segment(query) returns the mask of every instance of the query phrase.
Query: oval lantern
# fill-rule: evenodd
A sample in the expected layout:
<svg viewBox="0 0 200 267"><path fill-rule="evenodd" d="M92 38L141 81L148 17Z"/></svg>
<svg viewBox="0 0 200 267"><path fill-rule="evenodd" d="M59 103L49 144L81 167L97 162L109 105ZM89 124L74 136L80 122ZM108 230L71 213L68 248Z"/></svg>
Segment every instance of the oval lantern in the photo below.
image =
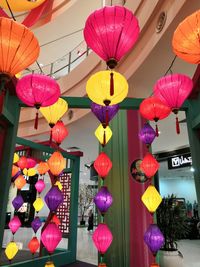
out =
<svg viewBox="0 0 200 267"><path fill-rule="evenodd" d="M53 186L48 192L45 196L45 201L47 205L51 212L55 212L61 203L63 203L64 199L64 197L62 193L59 189L58 186Z"/></svg>
<svg viewBox="0 0 200 267"><path fill-rule="evenodd" d="M112 196L108 190L106 186L102 186L97 194L96 194L94 198L94 202L98 209L101 213L101 214L105 214L109 208L112 204L113 200Z"/></svg>
<svg viewBox="0 0 200 267"><path fill-rule="evenodd" d="M32 221L31 226L34 232L35 234L41 226L42 224L42 222L39 217L34 217L36 218Z"/></svg>
<svg viewBox="0 0 200 267"><path fill-rule="evenodd" d="M27 158L24 156L20 157L20 158L17 163L18 167L22 170L26 168L27 168L27 163L28 165Z"/></svg>
<svg viewBox="0 0 200 267"><path fill-rule="evenodd" d="M32 168L34 168L35 167L37 163L35 159L28 157L27 160L27 169Z"/></svg>
<svg viewBox="0 0 200 267"><path fill-rule="evenodd" d="M32 254L33 255L36 253L40 246L40 244L37 238L38 237L33 237L28 244L28 247L30 251Z"/></svg>
<svg viewBox="0 0 200 267"><path fill-rule="evenodd" d="M122 6L107 6L93 12L87 19L85 24L84 33L84 37L87 44L90 48L104 60L111 69L115 67L117 63L133 46L137 40L139 35L139 31L140 31L137 18L133 14L130 10Z"/></svg>
<svg viewBox="0 0 200 267"><path fill-rule="evenodd" d="M15 165L12 166L11 178L11 182L14 182L21 173L21 172L17 166Z"/></svg>
<svg viewBox="0 0 200 267"><path fill-rule="evenodd" d="M52 261L48 261L47 263L46 261L45 267L55 267L54 263Z"/></svg>
<svg viewBox="0 0 200 267"><path fill-rule="evenodd" d="M15 180L14 183L18 190L19 189L20 190L25 186L26 182L26 181L23 175L19 175Z"/></svg>
<svg viewBox="0 0 200 267"><path fill-rule="evenodd" d="M142 161L140 165L141 170L145 173L145 175L149 178L153 177L158 170L159 168L159 164L156 159L155 159L151 153L147 153Z"/></svg>
<svg viewBox="0 0 200 267"><path fill-rule="evenodd" d="M105 129L102 125L103 124L100 124L95 131L95 135L98 140L103 147L106 145L111 138L112 136L112 131L110 127L108 125Z"/></svg>
<svg viewBox="0 0 200 267"><path fill-rule="evenodd" d="M185 61L190 63L199 64L200 62L200 50L199 39L200 17L200 10L198 10L184 19L178 26L175 31L173 35L172 44L173 50L176 55Z"/></svg>
<svg viewBox="0 0 200 267"><path fill-rule="evenodd" d="M177 117L178 111L191 92L193 88L193 82L188 76L181 74L170 74L159 79L154 86L154 95L158 98L173 111L174 114L176 114L176 131L178 135L180 132L179 122Z"/></svg>
<svg viewBox="0 0 200 267"><path fill-rule="evenodd" d="M60 95L60 88L57 82L52 78L51 77L40 74L29 74L20 79L17 84L16 88L16 92L18 97L22 102L31 107L35 107L37 110L41 107L46 107L51 105L55 103L58 99ZM36 115L34 128L37 129L38 125L38 110L36 114Z"/></svg>
<svg viewBox="0 0 200 267"><path fill-rule="evenodd" d="M45 184L44 180L42 179L40 179L36 182L35 187L36 189L39 194L44 190L46 185Z"/></svg>
<svg viewBox="0 0 200 267"><path fill-rule="evenodd" d="M17 245L14 241L12 241L8 243L5 250L5 254L9 261L11 261L16 255L19 249Z"/></svg>
<svg viewBox="0 0 200 267"><path fill-rule="evenodd" d="M28 0L20 0L20 2L13 0L9 0L9 5L12 11L18 11L16 12L27 11L33 9L37 7L42 4L42 3L46 1L47 0L26 1ZM3 8L8 9L8 5L6 0L0 0L0 4L1 8Z"/></svg>
<svg viewBox="0 0 200 267"><path fill-rule="evenodd" d="M44 204L44 203L41 197L37 197L33 204L33 206L37 213L43 208Z"/></svg>
<svg viewBox="0 0 200 267"><path fill-rule="evenodd" d="M142 196L142 198L141 198L143 203L151 214L153 214L156 210L162 201L162 197L153 185L149 185Z"/></svg>
<svg viewBox="0 0 200 267"><path fill-rule="evenodd" d="M59 145L61 144L64 139L68 136L68 131L63 122L62 121L58 121L52 129L52 139Z"/></svg>
<svg viewBox="0 0 200 267"><path fill-rule="evenodd" d="M18 216L14 216L10 221L8 225L12 233L15 234L21 225L21 221L19 220Z"/></svg>
<svg viewBox="0 0 200 267"><path fill-rule="evenodd" d="M151 126L149 123L145 123L141 130L140 130L139 134L139 138L145 145L146 143L146 147L149 148L149 147L152 143L154 140L156 136L156 132L155 131Z"/></svg>
<svg viewBox="0 0 200 267"><path fill-rule="evenodd" d="M94 167L100 177L104 179L108 174L112 167L112 163L110 159L105 152L101 152L94 162Z"/></svg>
<svg viewBox="0 0 200 267"><path fill-rule="evenodd" d="M57 176L62 172L65 167L66 169L66 161L62 155L59 151L55 151L57 152L54 152L51 156L48 161L49 168L52 174L56 176Z"/></svg>
<svg viewBox="0 0 200 267"><path fill-rule="evenodd" d="M139 109L140 113L144 118L148 120L155 121L156 123L156 136L159 136L158 128L157 123L158 120L161 120L169 116L170 112L171 112L170 108L163 103L162 102L161 100L153 96L145 99L144 99L140 105Z"/></svg>
<svg viewBox="0 0 200 267"><path fill-rule="evenodd" d="M144 240L147 245L151 251L154 256L156 256L157 251L163 246L164 242L164 237L162 233L156 224L150 224L144 235Z"/></svg>
<svg viewBox="0 0 200 267"><path fill-rule="evenodd" d="M40 162L37 167L37 170L40 176L41 174L42 176L49 171L49 167L47 162Z"/></svg>
<svg viewBox="0 0 200 267"><path fill-rule="evenodd" d="M12 203L12 204L15 210L18 211L22 205L23 205L24 201L21 195L16 196L13 200Z"/></svg>

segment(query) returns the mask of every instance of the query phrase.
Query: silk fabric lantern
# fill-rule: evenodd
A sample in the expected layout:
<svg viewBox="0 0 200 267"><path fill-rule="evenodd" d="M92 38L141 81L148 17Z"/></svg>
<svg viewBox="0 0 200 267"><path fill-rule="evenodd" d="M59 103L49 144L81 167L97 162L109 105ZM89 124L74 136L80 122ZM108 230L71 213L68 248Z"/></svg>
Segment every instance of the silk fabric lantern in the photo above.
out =
<svg viewBox="0 0 200 267"><path fill-rule="evenodd" d="M12 204L15 210L19 210L19 208L23 205L24 201L21 195L16 196L13 200L12 203Z"/></svg>
<svg viewBox="0 0 200 267"><path fill-rule="evenodd" d="M41 235L41 239L43 244L49 253L53 253L56 248L61 240L62 238L62 234L58 227L55 223L51 222L50 222L42 233Z"/></svg>
<svg viewBox="0 0 200 267"><path fill-rule="evenodd" d="M108 142L112 136L112 131L108 125L105 129L102 125L101 123L95 131L95 135L98 140L102 146L105 146Z"/></svg>
<svg viewBox="0 0 200 267"><path fill-rule="evenodd" d="M18 190L19 189L20 190L25 186L26 182L25 177L24 179L23 175L19 175L15 180L14 183Z"/></svg>
<svg viewBox="0 0 200 267"><path fill-rule="evenodd" d="M154 213L162 201L162 198L159 193L153 185L149 185L148 187L142 196L142 201L149 211L150 213Z"/></svg>
<svg viewBox="0 0 200 267"><path fill-rule="evenodd" d="M150 178L153 177L158 170L159 168L159 164L156 159L155 159L151 153L147 153L142 161L140 165L141 170L145 173L146 176Z"/></svg>
<svg viewBox="0 0 200 267"><path fill-rule="evenodd" d="M64 198L62 193L57 186L53 186L48 192L45 197L45 201L47 205L51 212L55 212L61 203L63 203Z"/></svg>
<svg viewBox="0 0 200 267"><path fill-rule="evenodd" d="M147 230L144 235L144 240L147 245L153 254L155 257L157 252L163 245L164 243L164 237L162 233L156 224L150 224Z"/></svg>
<svg viewBox="0 0 200 267"><path fill-rule="evenodd" d="M98 174L100 176L104 179L108 174L112 167L112 163L110 159L105 152L101 152L94 162L94 167Z"/></svg>
<svg viewBox="0 0 200 267"><path fill-rule="evenodd" d="M16 153L14 153L13 162L13 164L17 163L19 159L19 155Z"/></svg>
<svg viewBox="0 0 200 267"><path fill-rule="evenodd" d="M35 167L37 163L35 159L28 157L27 160L27 168L29 169L30 168L34 168Z"/></svg>
<svg viewBox="0 0 200 267"><path fill-rule="evenodd" d="M62 155L59 151L57 151L53 153L49 159L48 162L49 167L52 174L57 176L62 172L65 167L66 169L66 161Z"/></svg>
<svg viewBox="0 0 200 267"><path fill-rule="evenodd" d="M40 162L37 167L37 170L40 175L43 175L49 171L49 167L47 162Z"/></svg>
<svg viewBox="0 0 200 267"><path fill-rule="evenodd" d="M190 63L199 64L200 62L200 50L199 39L200 17L200 9L184 19L178 26L174 33L172 41L172 45L174 53L179 57L185 61Z"/></svg>
<svg viewBox="0 0 200 267"><path fill-rule="evenodd" d="M169 107L164 104L161 100L153 96L143 100L141 104L139 109L140 113L145 119L157 122L159 120L161 120L165 118L169 115L171 111ZM156 125L156 136L159 136L157 124Z"/></svg>
<svg viewBox="0 0 200 267"><path fill-rule="evenodd" d="M33 237L28 244L28 247L30 251L32 254L33 255L36 253L40 246L40 244L37 238L38 237Z"/></svg>
<svg viewBox="0 0 200 267"><path fill-rule="evenodd" d="M52 139L59 145L61 144L64 139L68 136L68 131L64 125L65 124L61 121L58 121L52 129Z"/></svg>
<svg viewBox="0 0 200 267"><path fill-rule="evenodd" d="M111 232L108 227L105 223L100 223L97 227L92 236L93 241L96 247L100 254L105 254L105 253L110 246L112 242L113 237Z"/></svg>
<svg viewBox="0 0 200 267"><path fill-rule="evenodd" d="M35 187L36 189L39 194L45 189L45 183L43 179L40 179L36 182Z"/></svg>
<svg viewBox="0 0 200 267"><path fill-rule="evenodd" d="M156 263L153 263L149 266L152 267L159 267L161 266Z"/></svg>
<svg viewBox="0 0 200 267"><path fill-rule="evenodd" d="M108 266L104 263L100 263L99 262L98 267L106 267Z"/></svg>
<svg viewBox="0 0 200 267"><path fill-rule="evenodd" d="M13 165L12 167L11 178L11 182L14 182L21 173L21 172L17 166Z"/></svg>
<svg viewBox="0 0 200 267"><path fill-rule="evenodd" d="M25 168L27 168L27 163L28 165L27 158L24 156L20 157L20 158L17 163L18 167L22 170Z"/></svg>
<svg viewBox="0 0 200 267"><path fill-rule="evenodd" d="M11 261L16 255L19 249L17 245L14 241L12 241L8 243L5 250L5 254L9 261Z"/></svg>
<svg viewBox="0 0 200 267"><path fill-rule="evenodd" d="M176 115L176 131L178 135L180 132L179 122L177 117L178 111L191 92L193 88L193 83L191 79L187 76L182 74L170 74L159 79L154 86L154 95L158 98L173 111Z"/></svg>
<svg viewBox="0 0 200 267"><path fill-rule="evenodd" d="M15 0L9 0L8 2L11 9L13 11L21 12L22 11L27 11L35 8L42 4L42 3L47 0L26 1L28 0L20 0L20 2L19 2ZM8 6L6 0L0 0L0 4L1 8L9 9L8 8Z"/></svg>
<svg viewBox="0 0 200 267"><path fill-rule="evenodd" d="M52 261L48 261L45 265L45 267L55 267L54 263Z"/></svg>
<svg viewBox="0 0 200 267"><path fill-rule="evenodd" d="M146 145L148 149L150 145L151 145L154 140L156 136L156 132L155 131L151 126L149 123L145 123L141 130L140 129L139 136L140 140L145 144L146 144Z"/></svg>
<svg viewBox="0 0 200 267"><path fill-rule="evenodd" d="M36 218L32 221L31 226L34 232L35 234L41 226L42 224L42 222L39 217L34 217Z"/></svg>
<svg viewBox="0 0 200 267"><path fill-rule="evenodd" d="M138 38L140 29L139 28L138 21L130 10L122 6L107 6L93 12L87 19L85 24L84 33L84 37L87 44L90 48L104 60L111 69L115 67L118 61L131 49Z"/></svg>
<svg viewBox="0 0 200 267"><path fill-rule="evenodd" d="M15 234L21 225L21 222L17 216L14 216L10 221L8 225L12 233Z"/></svg>
<svg viewBox="0 0 200 267"><path fill-rule="evenodd" d="M44 204L43 200L39 197L34 201L33 206L35 208L36 212L38 212L43 208Z"/></svg>
<svg viewBox="0 0 200 267"><path fill-rule="evenodd" d="M34 168L26 169L26 167L23 171L23 173L24 175L29 177L30 176L35 176L37 172L36 171Z"/></svg>
<svg viewBox="0 0 200 267"><path fill-rule="evenodd" d="M58 218L56 214L55 213L52 219L52 223L53 221L58 227L61 223L61 222L59 218Z"/></svg>
<svg viewBox="0 0 200 267"><path fill-rule="evenodd" d="M101 213L102 214L106 213L109 208L112 204L113 200L112 196L108 190L106 186L102 186L99 191L95 196L94 198L94 202L98 209Z"/></svg>

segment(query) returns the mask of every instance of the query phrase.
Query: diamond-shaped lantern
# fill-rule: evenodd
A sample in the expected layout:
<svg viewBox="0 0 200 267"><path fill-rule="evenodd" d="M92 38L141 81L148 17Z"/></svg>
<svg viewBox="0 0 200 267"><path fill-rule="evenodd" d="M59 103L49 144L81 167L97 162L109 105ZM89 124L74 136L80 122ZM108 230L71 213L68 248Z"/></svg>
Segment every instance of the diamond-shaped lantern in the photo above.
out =
<svg viewBox="0 0 200 267"><path fill-rule="evenodd" d="M103 146L105 146L108 142L112 136L112 131L108 125L105 129L102 125L101 123L96 130L95 133L95 135L96 137Z"/></svg>
<svg viewBox="0 0 200 267"><path fill-rule="evenodd" d="M151 153L147 153L142 161L140 165L140 167L147 177L149 178L153 177L159 168L159 164L156 159L155 159Z"/></svg>
<svg viewBox="0 0 200 267"><path fill-rule="evenodd" d="M32 254L33 255L36 253L40 246L40 244L37 238L38 237L33 237L28 244L28 247L30 251Z"/></svg>
<svg viewBox="0 0 200 267"><path fill-rule="evenodd" d="M151 145L154 140L156 136L156 132L155 131L151 126L149 123L145 123L142 129L140 130L139 135L140 140L148 147Z"/></svg>
<svg viewBox="0 0 200 267"><path fill-rule="evenodd" d="M160 204L162 200L162 198L158 191L156 189L153 185L149 185L148 187L142 196L142 201L149 211L150 213L154 213Z"/></svg>
<svg viewBox="0 0 200 267"><path fill-rule="evenodd" d="M39 217L34 217L36 218L32 221L31 226L34 232L36 233L41 226L42 224L42 222Z"/></svg>
<svg viewBox="0 0 200 267"><path fill-rule="evenodd" d="M21 195L16 196L13 200L12 203L12 204L15 209L15 210L19 210L19 208L23 205L24 201Z"/></svg>
<svg viewBox="0 0 200 267"><path fill-rule="evenodd" d="M109 208L112 204L113 200L112 196L108 190L106 186L102 186L99 191L94 198L94 202L98 209L101 213L102 214L106 213Z"/></svg>
<svg viewBox="0 0 200 267"><path fill-rule="evenodd" d="M8 225L12 233L15 234L21 225L21 222L17 216L14 216L11 220Z"/></svg>
<svg viewBox="0 0 200 267"><path fill-rule="evenodd" d="M59 186L53 186L48 192L45 197L45 201L47 205L51 212L55 212L61 203L63 202L64 198L62 193L58 187Z"/></svg>
<svg viewBox="0 0 200 267"><path fill-rule="evenodd" d="M43 208L44 204L43 200L39 197L34 201L33 206L35 208L36 212L38 212Z"/></svg>
<svg viewBox="0 0 200 267"><path fill-rule="evenodd" d="M111 232L107 225L104 223L100 223L94 232L92 238L95 245L100 254L105 254L105 253L111 244L112 242L113 237Z"/></svg>
<svg viewBox="0 0 200 267"><path fill-rule="evenodd" d="M10 262L16 255L19 249L17 245L14 241L12 241L8 243L5 250L6 257L7 257Z"/></svg>
<svg viewBox="0 0 200 267"><path fill-rule="evenodd" d="M112 163L110 159L107 155L106 153L102 152L101 152L94 162L94 167L98 174L103 178L105 178L108 174L110 170L112 167Z"/></svg>
<svg viewBox="0 0 200 267"><path fill-rule="evenodd" d="M164 237L162 233L156 224L150 224L148 228L144 235L144 240L147 245L153 254L154 255L156 255L157 251L161 248L164 243Z"/></svg>
<svg viewBox="0 0 200 267"><path fill-rule="evenodd" d="M20 190L25 186L26 182L26 181L23 175L19 175L15 181L14 180L15 186L18 187L16 188Z"/></svg>
<svg viewBox="0 0 200 267"><path fill-rule="evenodd" d="M44 190L45 186L45 183L43 179L39 179L35 185L35 187L38 193L40 193Z"/></svg>

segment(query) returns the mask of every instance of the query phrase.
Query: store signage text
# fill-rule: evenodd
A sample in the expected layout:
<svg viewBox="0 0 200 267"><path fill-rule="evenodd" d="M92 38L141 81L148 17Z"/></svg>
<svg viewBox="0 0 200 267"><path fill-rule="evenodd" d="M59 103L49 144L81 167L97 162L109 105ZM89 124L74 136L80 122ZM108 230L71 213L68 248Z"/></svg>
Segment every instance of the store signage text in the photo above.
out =
<svg viewBox="0 0 200 267"><path fill-rule="evenodd" d="M192 158L190 153L187 153L187 154L176 156L168 158L168 169L180 168L188 166L191 166L192 164Z"/></svg>

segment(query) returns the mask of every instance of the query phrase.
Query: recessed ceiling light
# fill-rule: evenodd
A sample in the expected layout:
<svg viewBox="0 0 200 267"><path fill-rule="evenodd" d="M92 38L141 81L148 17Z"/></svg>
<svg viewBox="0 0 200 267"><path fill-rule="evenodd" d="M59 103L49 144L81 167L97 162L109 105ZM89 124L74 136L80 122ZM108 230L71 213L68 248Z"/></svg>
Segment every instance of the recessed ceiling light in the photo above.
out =
<svg viewBox="0 0 200 267"><path fill-rule="evenodd" d="M191 172L194 172L195 170L192 166L190 169Z"/></svg>

